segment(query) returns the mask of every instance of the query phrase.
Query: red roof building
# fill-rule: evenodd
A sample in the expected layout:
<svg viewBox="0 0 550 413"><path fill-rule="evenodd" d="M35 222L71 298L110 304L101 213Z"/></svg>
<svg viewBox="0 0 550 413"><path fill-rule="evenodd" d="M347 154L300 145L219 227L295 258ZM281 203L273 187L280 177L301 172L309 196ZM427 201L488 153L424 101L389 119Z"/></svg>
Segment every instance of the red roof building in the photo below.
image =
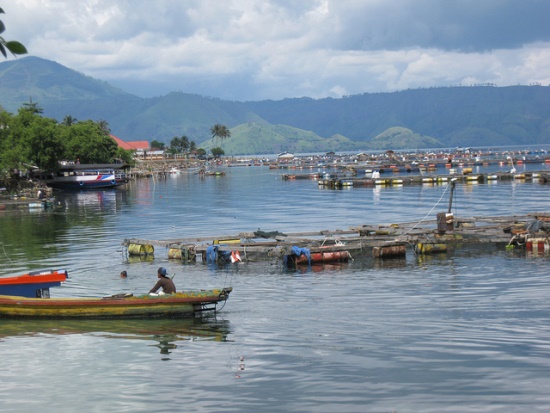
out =
<svg viewBox="0 0 550 413"><path fill-rule="evenodd" d="M150 149L149 142L147 141L140 141L126 142L122 140L111 134L110 137L115 140L115 141L119 147L126 150L141 151L147 151Z"/></svg>

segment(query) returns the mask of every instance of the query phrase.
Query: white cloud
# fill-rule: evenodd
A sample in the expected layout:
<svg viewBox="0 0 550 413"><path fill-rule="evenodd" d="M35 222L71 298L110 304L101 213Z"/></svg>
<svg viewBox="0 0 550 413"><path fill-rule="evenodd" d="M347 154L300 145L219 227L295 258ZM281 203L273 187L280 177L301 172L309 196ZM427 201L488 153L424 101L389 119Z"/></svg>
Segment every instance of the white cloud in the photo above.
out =
<svg viewBox="0 0 550 413"><path fill-rule="evenodd" d="M447 0L300 0L158 0L154 2L139 0L15 0L3 7L6 13L2 18L7 27L4 38L21 40L32 55L49 59L132 92L152 96L178 90L223 98L241 100L308 96L319 97L459 84L466 82L508 84L550 83L547 69L550 58L550 29L544 18L550 14L550 3L534 0Z"/></svg>

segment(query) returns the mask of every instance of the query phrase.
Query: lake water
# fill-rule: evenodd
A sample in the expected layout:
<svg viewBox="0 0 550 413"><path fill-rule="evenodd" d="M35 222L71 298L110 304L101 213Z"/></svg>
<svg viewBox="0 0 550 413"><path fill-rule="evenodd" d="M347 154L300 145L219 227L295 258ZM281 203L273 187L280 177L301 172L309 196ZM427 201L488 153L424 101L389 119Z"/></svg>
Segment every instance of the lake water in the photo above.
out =
<svg viewBox="0 0 550 413"><path fill-rule="evenodd" d="M274 263L242 263L215 268L202 263L187 265L167 259L167 252L158 247L153 260L128 259L121 244L126 238L163 239L229 235L258 230L288 232L346 229L358 225L422 221L448 209L448 193L445 186L414 186L336 190L322 189L312 180L281 181L281 171L260 167L225 168L226 176L203 178L190 174L134 181L122 189L60 195L61 208L50 211L20 209L0 211L0 276L7 276L45 268L68 269L70 280L51 290L53 296L93 296L124 292L143 293L153 286L159 265L167 268L179 289L233 286L234 290L222 311L208 320L170 320L22 321L0 320L0 404L2 412L394 412L549 412L550 404L550 256L532 256L494 246L458 249L451 253L418 259L408 251L406 259L380 261L358 256L351 263L291 272ZM550 185L514 181L488 184L457 184L453 205L454 216L498 216L550 211ZM119 271L128 270L129 278L119 279ZM523 168L545 169L543 164Z"/></svg>

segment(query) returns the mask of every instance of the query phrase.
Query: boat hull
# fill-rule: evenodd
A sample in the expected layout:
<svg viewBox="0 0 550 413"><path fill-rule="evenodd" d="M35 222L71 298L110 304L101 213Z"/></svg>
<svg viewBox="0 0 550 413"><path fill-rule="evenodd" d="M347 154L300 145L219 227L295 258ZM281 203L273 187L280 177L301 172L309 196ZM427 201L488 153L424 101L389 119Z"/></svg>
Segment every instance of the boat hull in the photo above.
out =
<svg viewBox="0 0 550 413"><path fill-rule="evenodd" d="M43 297L44 298L49 297L49 288L51 287L60 286L62 282L66 281L67 273L65 270L45 270L41 271L35 271L23 275L12 277L4 277L0 278L0 295L6 295L19 296L31 298Z"/></svg>
<svg viewBox="0 0 550 413"><path fill-rule="evenodd" d="M63 179L59 178L55 180L47 181L46 183L53 188L63 190L75 190L98 189L112 188L124 185L127 181L124 179L117 179L113 175L109 176L98 176L97 179L76 179L76 177L72 179Z"/></svg>
<svg viewBox="0 0 550 413"><path fill-rule="evenodd" d="M122 164L71 164L60 166L59 170L55 172L51 172L37 171L33 172L33 177L41 181L45 184L53 188L63 190L73 190L100 189L117 187L126 184L128 179L124 171L126 166Z"/></svg>
<svg viewBox="0 0 550 413"><path fill-rule="evenodd" d="M144 295L138 296L118 295L100 298L32 298L9 296L0 296L0 317L7 318L133 318L194 316L209 311L215 311L217 303L225 301L232 289L228 288L219 289L181 292L169 295Z"/></svg>

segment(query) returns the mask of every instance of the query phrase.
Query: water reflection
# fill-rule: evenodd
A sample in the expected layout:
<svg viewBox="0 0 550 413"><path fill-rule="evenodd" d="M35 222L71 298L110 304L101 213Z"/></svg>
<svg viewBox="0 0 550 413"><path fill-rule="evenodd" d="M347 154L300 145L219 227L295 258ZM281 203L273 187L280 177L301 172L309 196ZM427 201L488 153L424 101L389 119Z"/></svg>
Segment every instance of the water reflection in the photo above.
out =
<svg viewBox="0 0 550 413"><path fill-rule="evenodd" d="M229 321L211 317L209 318L177 319L131 319L107 320L0 320L0 341L20 336L67 335L92 335L110 339L123 339L154 341L151 346L159 349L160 354L167 355L178 348L178 342L187 341L203 340L225 342L231 331Z"/></svg>

